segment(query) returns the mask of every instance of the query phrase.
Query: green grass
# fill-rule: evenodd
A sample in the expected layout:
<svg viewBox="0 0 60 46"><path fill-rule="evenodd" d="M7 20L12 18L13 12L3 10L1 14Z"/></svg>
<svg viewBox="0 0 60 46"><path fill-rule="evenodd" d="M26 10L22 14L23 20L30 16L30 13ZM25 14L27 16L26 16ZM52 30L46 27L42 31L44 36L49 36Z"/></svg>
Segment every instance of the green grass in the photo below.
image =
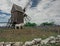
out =
<svg viewBox="0 0 60 46"><path fill-rule="evenodd" d="M26 27L23 29L0 29L0 42L4 41L8 42L12 42L17 41L15 42L19 41L26 42L24 41L29 41L35 38L40 38L44 39L50 36L54 36L58 35L58 32L52 31L50 30L58 30L59 29L60 31L60 27L58 28L51 28L45 29L47 28L43 29L45 28L34 28L30 27Z"/></svg>

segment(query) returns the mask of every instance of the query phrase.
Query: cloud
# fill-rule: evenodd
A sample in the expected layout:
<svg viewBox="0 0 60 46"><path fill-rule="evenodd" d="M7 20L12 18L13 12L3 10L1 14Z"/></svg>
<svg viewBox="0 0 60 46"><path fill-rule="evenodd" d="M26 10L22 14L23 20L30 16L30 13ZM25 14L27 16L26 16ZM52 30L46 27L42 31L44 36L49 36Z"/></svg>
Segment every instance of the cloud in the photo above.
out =
<svg viewBox="0 0 60 46"><path fill-rule="evenodd" d="M32 22L34 22L38 24L45 22L49 22L53 21L57 24L60 24L60 18L59 20L60 16L60 0L37 0L37 3L34 3L35 0L30 1L32 0L0 0L0 10L4 11L1 13L0 14L0 18L3 17L6 18L4 21L8 20L9 16L10 18L9 13L12 14L10 13L13 3L14 3L22 7L23 9L26 5L27 6L28 3L28 6L26 10L26 14L32 18L31 21ZM3 20L2 18L1 22ZM30 6L35 6L33 7ZM3 15L4 16L2 16L2 15Z"/></svg>
<svg viewBox="0 0 60 46"><path fill-rule="evenodd" d="M31 7L29 11L28 9L26 13L30 16L32 17L32 22L36 22L38 24L39 24L46 21L48 22L52 22L53 21L57 24L59 24L60 23L60 19L56 19L59 18L60 18L59 15L60 17L60 2L59 4L60 0L42 0L42 1L38 3L37 7L32 8ZM56 17L57 16L59 17ZM33 20L33 18L34 18L34 19ZM34 20L35 20L36 21L34 21ZM58 20L59 20L59 21L58 22Z"/></svg>
<svg viewBox="0 0 60 46"><path fill-rule="evenodd" d="M1 10L0 11L0 22L8 22L8 20L10 17L10 13L7 13Z"/></svg>
<svg viewBox="0 0 60 46"><path fill-rule="evenodd" d="M5 12L1 10L0 11L0 15L3 14L8 15L12 15L9 13Z"/></svg>

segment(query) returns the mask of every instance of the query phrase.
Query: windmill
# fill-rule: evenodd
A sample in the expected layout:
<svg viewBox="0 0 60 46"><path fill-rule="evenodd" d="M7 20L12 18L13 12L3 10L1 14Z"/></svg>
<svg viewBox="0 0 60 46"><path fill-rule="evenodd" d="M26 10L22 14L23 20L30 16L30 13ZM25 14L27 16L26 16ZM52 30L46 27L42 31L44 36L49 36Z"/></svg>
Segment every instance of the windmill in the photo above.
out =
<svg viewBox="0 0 60 46"><path fill-rule="evenodd" d="M10 19L9 19L7 24L9 28L10 26L14 28L15 27L15 23L16 24L24 23L24 19L25 17L25 21L30 21L31 19L31 17L30 17L25 13L28 6L27 4L23 10L22 7L19 6L15 4L13 4L11 11L11 15Z"/></svg>

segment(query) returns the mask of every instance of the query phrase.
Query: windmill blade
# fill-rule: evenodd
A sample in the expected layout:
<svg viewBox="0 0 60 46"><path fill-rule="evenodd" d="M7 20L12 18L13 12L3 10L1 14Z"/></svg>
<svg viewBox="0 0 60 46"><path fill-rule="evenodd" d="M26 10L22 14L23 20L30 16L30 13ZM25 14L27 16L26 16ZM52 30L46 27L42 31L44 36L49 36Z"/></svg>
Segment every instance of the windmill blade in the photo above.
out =
<svg viewBox="0 0 60 46"><path fill-rule="evenodd" d="M25 23L28 23L29 21L26 17L25 19Z"/></svg>
<svg viewBox="0 0 60 46"><path fill-rule="evenodd" d="M25 13L26 10L30 4L31 0L29 0L29 1L26 5L23 10Z"/></svg>
<svg viewBox="0 0 60 46"><path fill-rule="evenodd" d="M31 18L30 16L29 16L26 17L30 22Z"/></svg>
<svg viewBox="0 0 60 46"><path fill-rule="evenodd" d="M29 21L31 20L27 17L25 18Z"/></svg>
<svg viewBox="0 0 60 46"><path fill-rule="evenodd" d="M31 19L32 18L25 13L23 14L25 18L27 18L30 22Z"/></svg>
<svg viewBox="0 0 60 46"><path fill-rule="evenodd" d="M26 17L25 19L24 17L25 21L27 21Z"/></svg>
<svg viewBox="0 0 60 46"><path fill-rule="evenodd" d="M30 21L30 19L26 17L25 16L25 21L28 22Z"/></svg>
<svg viewBox="0 0 60 46"><path fill-rule="evenodd" d="M31 17L29 16L26 17L29 18L31 21Z"/></svg>

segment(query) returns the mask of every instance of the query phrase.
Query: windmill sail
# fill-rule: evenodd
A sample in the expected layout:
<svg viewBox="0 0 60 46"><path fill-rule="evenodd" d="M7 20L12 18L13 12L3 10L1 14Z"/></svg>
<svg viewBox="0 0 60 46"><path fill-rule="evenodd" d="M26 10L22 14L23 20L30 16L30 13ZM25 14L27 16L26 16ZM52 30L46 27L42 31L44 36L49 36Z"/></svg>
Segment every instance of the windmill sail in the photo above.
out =
<svg viewBox="0 0 60 46"><path fill-rule="evenodd" d="M23 10L25 13L27 9L30 4L31 0L29 0L29 1L24 8ZM31 17L27 15L25 18L25 21L28 22L31 20Z"/></svg>
<svg viewBox="0 0 60 46"><path fill-rule="evenodd" d="M23 10L25 12L30 4L31 0L29 0L29 1L26 5Z"/></svg>

